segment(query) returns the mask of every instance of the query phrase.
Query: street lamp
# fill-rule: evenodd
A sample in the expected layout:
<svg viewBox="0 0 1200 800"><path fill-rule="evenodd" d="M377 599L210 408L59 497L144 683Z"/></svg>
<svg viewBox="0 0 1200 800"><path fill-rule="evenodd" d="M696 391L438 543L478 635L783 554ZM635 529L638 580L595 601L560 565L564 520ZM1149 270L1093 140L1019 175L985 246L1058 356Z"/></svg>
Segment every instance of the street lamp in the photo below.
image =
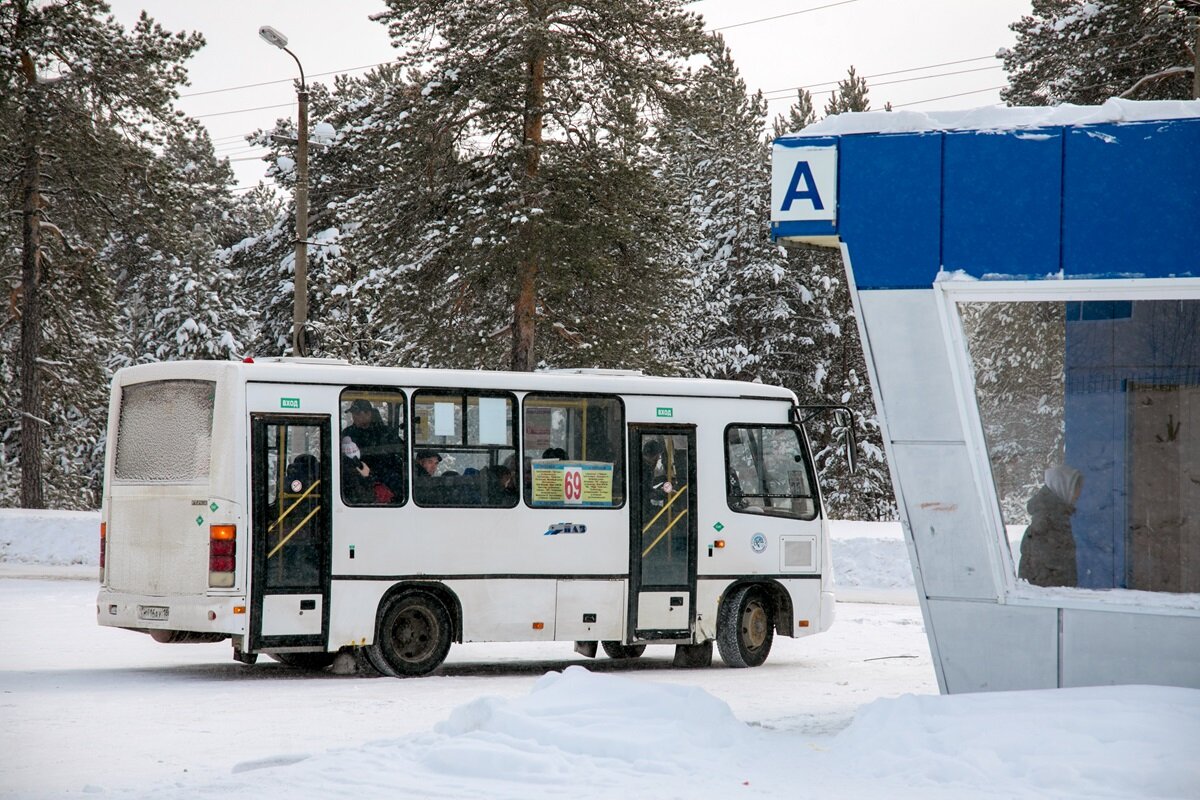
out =
<svg viewBox="0 0 1200 800"><path fill-rule="evenodd" d="M288 38L272 26L262 26L259 30L260 37L269 44L285 51L295 60L300 72L300 87L298 94L297 169L295 194L296 218L294 297L292 344L293 356L308 356L308 344L305 332L308 300L307 293L307 205L308 183L308 92L301 63L297 56L287 48Z"/></svg>

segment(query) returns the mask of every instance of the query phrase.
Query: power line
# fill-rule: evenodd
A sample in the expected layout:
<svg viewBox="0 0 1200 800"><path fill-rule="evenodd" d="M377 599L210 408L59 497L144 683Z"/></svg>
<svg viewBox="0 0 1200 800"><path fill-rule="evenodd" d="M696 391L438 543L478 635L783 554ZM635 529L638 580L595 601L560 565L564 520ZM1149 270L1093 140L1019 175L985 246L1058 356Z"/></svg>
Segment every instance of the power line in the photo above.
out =
<svg viewBox="0 0 1200 800"><path fill-rule="evenodd" d="M188 93L179 95L180 98L199 96L258 87L283 83L294 83L294 78L281 79L201 91ZM307 75L310 78L342 74L354 71L369 69L392 63L390 60L373 64L358 66Z"/></svg>
<svg viewBox="0 0 1200 800"><path fill-rule="evenodd" d="M869 85L867 89L873 89L877 87L949 76L1000 69L1002 65L992 66L963 70L959 70L923 76L917 76L889 81L884 81ZM782 95L777 97L767 98L767 102L793 99L792 95ZM823 90L811 93L812 96L820 96L833 93L836 89Z"/></svg>
<svg viewBox="0 0 1200 800"><path fill-rule="evenodd" d="M715 32L801 14L856 2L860 0L839 0L841 1L769 17L746 21L712 29ZM194 97L240 90L284 83L294 83L294 78L279 79L179 94L180 98ZM338 75L361 70L371 69L393 63L393 60L309 74L310 78Z"/></svg>
<svg viewBox="0 0 1200 800"><path fill-rule="evenodd" d="M947 99L998 90L1006 88L1006 85L1000 85L971 91L958 93L911 102L893 105L892 108L897 108L915 105Z"/></svg>
<svg viewBox="0 0 1200 800"><path fill-rule="evenodd" d="M982 60L995 59L994 54L980 57L951 61L872 74L861 76L865 79L883 77L910 72L968 63ZM763 94L774 94L784 92L790 92L798 90L839 83L840 79L766 91Z"/></svg>
<svg viewBox="0 0 1200 800"><path fill-rule="evenodd" d="M998 69L1002 69L1002 65L992 65L992 66L946 72L925 76L919 76L875 83L873 86L883 86L935 78L993 70Z"/></svg>
<svg viewBox="0 0 1200 800"><path fill-rule="evenodd" d="M296 106L294 102L289 103L270 105L251 108L197 115L192 118L199 119L218 116L222 116L264 110Z"/></svg>
<svg viewBox="0 0 1200 800"><path fill-rule="evenodd" d="M777 15L728 25L711 29L713 33L735 28L788 17L857 2L859 0L840 0L840 2L836 2Z"/></svg>

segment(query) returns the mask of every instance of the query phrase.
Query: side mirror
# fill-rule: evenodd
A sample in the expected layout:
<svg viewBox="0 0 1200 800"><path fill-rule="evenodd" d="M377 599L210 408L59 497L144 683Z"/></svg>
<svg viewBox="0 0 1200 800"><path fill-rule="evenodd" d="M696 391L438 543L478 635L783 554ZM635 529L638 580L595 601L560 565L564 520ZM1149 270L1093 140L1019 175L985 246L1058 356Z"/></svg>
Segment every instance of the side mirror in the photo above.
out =
<svg viewBox="0 0 1200 800"><path fill-rule="evenodd" d="M843 429L843 446L849 472L854 475L857 470L857 444L854 428L854 414L846 405L822 405L820 406L795 406L789 410L789 421L798 425L803 425L819 415L832 414L834 426Z"/></svg>
<svg viewBox="0 0 1200 800"><path fill-rule="evenodd" d="M835 423L843 428L844 434L844 443L848 468L851 475L857 473L857 446L854 428L854 416L848 407L842 407L835 411Z"/></svg>

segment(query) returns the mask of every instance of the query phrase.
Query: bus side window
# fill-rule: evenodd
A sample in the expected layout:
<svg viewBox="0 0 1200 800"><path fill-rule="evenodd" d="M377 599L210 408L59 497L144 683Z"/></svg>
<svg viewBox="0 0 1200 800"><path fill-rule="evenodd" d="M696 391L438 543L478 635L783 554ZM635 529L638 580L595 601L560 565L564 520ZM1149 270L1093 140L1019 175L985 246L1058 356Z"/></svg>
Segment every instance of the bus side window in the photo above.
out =
<svg viewBox="0 0 1200 800"><path fill-rule="evenodd" d="M531 393L524 398L524 496L526 504L535 507L558 507L580 505L592 508L618 508L624 505L625 422L623 405L618 397L610 395L578 395ZM580 473L579 494L566 495L564 476L568 471Z"/></svg>
<svg viewBox="0 0 1200 800"><path fill-rule="evenodd" d="M349 506L398 506L404 504L406 492L406 449L404 441L406 401L403 394L393 390L366 388L348 388L341 393L340 404L342 427L340 433L340 473L342 501Z"/></svg>
<svg viewBox="0 0 1200 800"><path fill-rule="evenodd" d="M518 495L516 469L515 397L506 393L490 394L441 390L423 390L414 394L412 419L414 462L413 500L420 506L468 508L474 507L509 508L516 505Z"/></svg>

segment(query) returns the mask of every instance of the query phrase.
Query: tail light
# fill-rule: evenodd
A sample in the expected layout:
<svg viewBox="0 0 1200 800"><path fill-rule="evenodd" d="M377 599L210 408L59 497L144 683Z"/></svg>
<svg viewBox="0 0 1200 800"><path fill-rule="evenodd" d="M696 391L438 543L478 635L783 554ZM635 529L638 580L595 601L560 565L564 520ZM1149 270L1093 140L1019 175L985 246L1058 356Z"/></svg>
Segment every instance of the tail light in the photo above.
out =
<svg viewBox="0 0 1200 800"><path fill-rule="evenodd" d="M100 580L104 581L104 572L106 564L106 522L101 521L99 530L100 534L99 564L100 576Z"/></svg>
<svg viewBox="0 0 1200 800"><path fill-rule="evenodd" d="M236 555L236 525L210 525L209 587L226 588L233 587L235 583Z"/></svg>

